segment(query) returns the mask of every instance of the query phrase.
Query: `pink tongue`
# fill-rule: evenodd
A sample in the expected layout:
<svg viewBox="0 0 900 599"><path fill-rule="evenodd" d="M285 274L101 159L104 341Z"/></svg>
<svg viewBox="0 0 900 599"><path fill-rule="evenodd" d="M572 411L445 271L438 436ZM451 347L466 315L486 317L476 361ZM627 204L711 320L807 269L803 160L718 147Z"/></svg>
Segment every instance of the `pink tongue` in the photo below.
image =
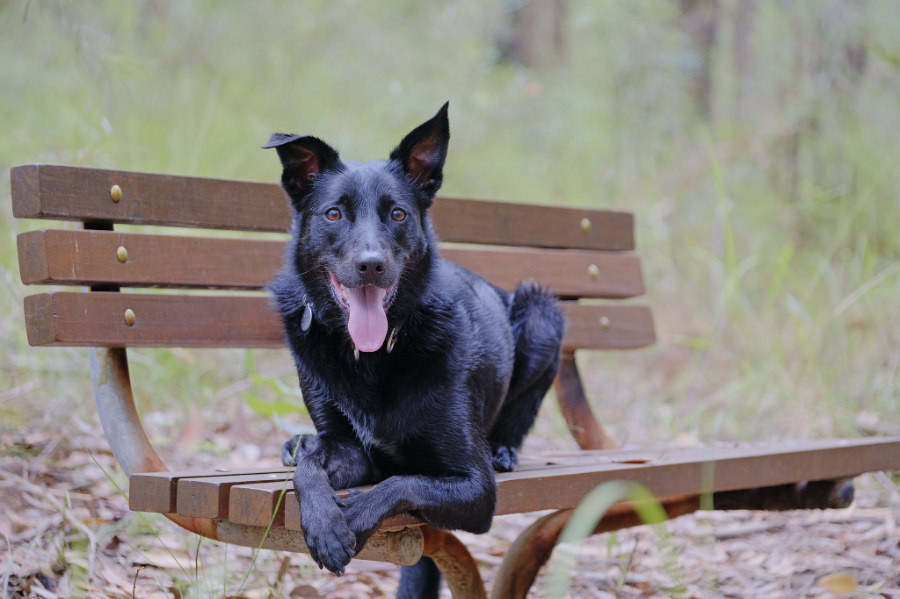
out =
<svg viewBox="0 0 900 599"><path fill-rule="evenodd" d="M374 352L381 348L387 335L388 325L386 316L383 306L383 291L375 286L370 285L359 288L347 288L347 296L350 304L348 328L351 337L358 349L363 352Z"/></svg>

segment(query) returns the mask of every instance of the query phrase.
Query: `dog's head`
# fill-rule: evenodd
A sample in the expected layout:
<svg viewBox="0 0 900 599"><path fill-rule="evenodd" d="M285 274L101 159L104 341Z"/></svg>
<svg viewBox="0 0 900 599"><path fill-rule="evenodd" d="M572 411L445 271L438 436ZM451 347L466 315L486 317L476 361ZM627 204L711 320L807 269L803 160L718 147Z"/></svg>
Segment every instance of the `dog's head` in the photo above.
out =
<svg viewBox="0 0 900 599"><path fill-rule="evenodd" d="M295 210L295 267L307 288L328 289L327 298L344 314L349 333L356 347L363 352L377 351L383 345L388 329L387 312L397 298L398 288L410 281L409 273L418 268L430 248L430 228L427 211L441 185L449 138L448 103L435 116L406 135L386 161L342 162L336 150L320 139L309 136L274 134L264 147L277 149L283 167L282 184Z"/></svg>

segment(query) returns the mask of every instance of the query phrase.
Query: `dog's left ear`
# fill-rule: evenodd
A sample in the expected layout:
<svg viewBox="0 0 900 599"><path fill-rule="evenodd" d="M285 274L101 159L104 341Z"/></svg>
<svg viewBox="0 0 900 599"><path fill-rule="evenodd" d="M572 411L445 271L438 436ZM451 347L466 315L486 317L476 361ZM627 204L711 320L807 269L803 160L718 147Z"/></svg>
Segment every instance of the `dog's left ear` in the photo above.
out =
<svg viewBox="0 0 900 599"><path fill-rule="evenodd" d="M410 132L391 153L390 159L399 162L409 179L427 193L430 200L441 186L443 177L442 171L447 153L449 138L448 101L441 108L436 115Z"/></svg>

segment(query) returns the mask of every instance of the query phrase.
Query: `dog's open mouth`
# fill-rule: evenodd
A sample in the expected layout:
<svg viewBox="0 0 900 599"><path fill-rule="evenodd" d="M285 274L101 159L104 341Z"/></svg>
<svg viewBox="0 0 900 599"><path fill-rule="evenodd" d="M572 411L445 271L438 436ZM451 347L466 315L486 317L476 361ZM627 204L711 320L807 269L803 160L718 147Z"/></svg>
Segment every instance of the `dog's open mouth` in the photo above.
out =
<svg viewBox="0 0 900 599"><path fill-rule="evenodd" d="M386 311L392 303L397 282L386 288L369 285L354 288L345 286L339 282L333 273L329 272L330 281L334 291L337 302L348 315L348 331L357 349L362 352L374 352L381 348L384 343L388 330Z"/></svg>

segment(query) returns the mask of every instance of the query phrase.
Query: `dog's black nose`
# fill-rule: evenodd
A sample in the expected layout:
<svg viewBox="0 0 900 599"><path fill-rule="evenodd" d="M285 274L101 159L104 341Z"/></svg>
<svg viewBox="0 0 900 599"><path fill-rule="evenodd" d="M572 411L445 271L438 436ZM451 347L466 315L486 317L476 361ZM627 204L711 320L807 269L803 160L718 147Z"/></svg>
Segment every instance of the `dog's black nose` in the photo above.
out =
<svg viewBox="0 0 900 599"><path fill-rule="evenodd" d="M385 272L386 266L386 260L383 253L374 251L369 251L361 254L357 260L356 265L357 274L366 279L370 279L381 276Z"/></svg>

